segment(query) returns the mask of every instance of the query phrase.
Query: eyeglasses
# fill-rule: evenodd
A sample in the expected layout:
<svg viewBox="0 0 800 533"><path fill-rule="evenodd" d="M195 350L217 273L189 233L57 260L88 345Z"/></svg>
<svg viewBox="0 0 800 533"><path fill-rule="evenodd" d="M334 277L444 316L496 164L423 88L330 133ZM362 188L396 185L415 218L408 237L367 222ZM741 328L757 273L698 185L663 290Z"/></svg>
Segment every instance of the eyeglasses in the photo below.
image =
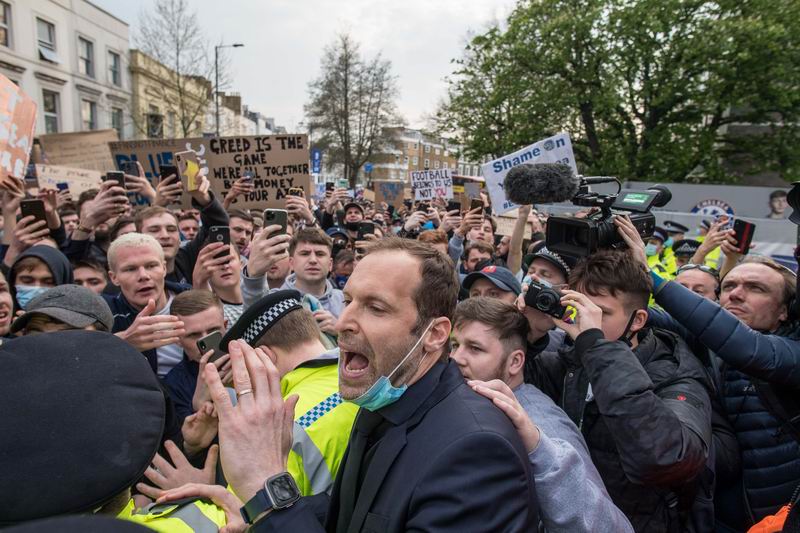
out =
<svg viewBox="0 0 800 533"><path fill-rule="evenodd" d="M717 269L710 267L706 265L688 263L678 268L676 275L678 275L682 272L697 269L708 274L713 276L717 280L719 280L719 273Z"/></svg>

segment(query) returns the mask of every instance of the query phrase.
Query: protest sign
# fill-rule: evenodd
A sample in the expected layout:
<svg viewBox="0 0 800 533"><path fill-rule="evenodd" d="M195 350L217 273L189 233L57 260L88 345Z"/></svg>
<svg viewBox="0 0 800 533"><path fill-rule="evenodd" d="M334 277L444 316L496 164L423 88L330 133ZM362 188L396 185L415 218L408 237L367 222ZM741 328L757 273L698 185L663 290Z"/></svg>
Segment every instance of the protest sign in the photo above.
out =
<svg viewBox="0 0 800 533"><path fill-rule="evenodd" d="M252 172L254 191L236 199L232 205L241 209L283 208L289 187L302 187L308 199L312 194L307 135L285 135L131 141L111 143L110 148L118 168L127 161L136 160L142 164L146 175L155 185L160 165L174 165L174 153L194 149L202 167L207 169L207 175L212 189L221 199L230 191L235 181L247 171Z"/></svg>
<svg viewBox="0 0 800 533"><path fill-rule="evenodd" d="M560 163L570 166L577 175L577 169L569 135L565 133L561 133L531 145L518 151L487 163L482 166L482 172L485 179L491 200L493 212L497 215L505 213L520 206L508 200L503 187L503 183L506 173L515 166L522 164L551 163Z"/></svg>
<svg viewBox="0 0 800 533"><path fill-rule="evenodd" d="M375 201L375 195L374 191L368 189L364 189L362 197L366 200L373 202Z"/></svg>
<svg viewBox="0 0 800 533"><path fill-rule="evenodd" d="M30 150L33 140L37 104L16 85L0 73L0 185L7 183L11 179L22 180L25 176Z"/></svg>
<svg viewBox="0 0 800 533"><path fill-rule="evenodd" d="M421 201L430 200L436 198L453 199L453 181L450 169L443 169L441 170L436 170L414 171L410 172L412 186L415 196L415 200Z"/></svg>
<svg viewBox="0 0 800 533"><path fill-rule="evenodd" d="M497 225L497 229L495 232L497 235L510 236L512 235L514 228L518 219L518 209L495 218ZM523 239L530 239L532 234L531 224L526 221L524 235Z"/></svg>
<svg viewBox="0 0 800 533"><path fill-rule="evenodd" d="M40 135L39 139L42 149L43 160L36 163L40 163L99 171L103 173L114 169L109 143L118 141L117 130L111 129L93 131Z"/></svg>
<svg viewBox="0 0 800 533"><path fill-rule="evenodd" d="M99 171L51 165L36 165L39 189L57 189L59 183L67 183L69 191L73 199L77 200L78 196L83 192L90 189L98 189L102 182L102 173Z"/></svg>
<svg viewBox="0 0 800 533"><path fill-rule="evenodd" d="M375 193L375 202L379 204L384 202L389 205L393 206L395 209L399 209L403 207L405 187L403 182L391 181L384 181L374 180L373 185Z"/></svg>

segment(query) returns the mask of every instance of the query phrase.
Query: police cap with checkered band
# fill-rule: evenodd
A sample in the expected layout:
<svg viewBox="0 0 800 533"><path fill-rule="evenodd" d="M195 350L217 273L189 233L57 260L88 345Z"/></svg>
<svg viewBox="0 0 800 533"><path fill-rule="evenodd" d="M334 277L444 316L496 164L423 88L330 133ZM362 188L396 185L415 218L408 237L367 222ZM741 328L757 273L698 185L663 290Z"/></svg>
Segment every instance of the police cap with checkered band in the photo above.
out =
<svg viewBox="0 0 800 533"><path fill-rule="evenodd" d="M241 339L251 346L255 346L260 338L276 323L284 316L294 310L302 308L301 301L302 297L299 291L293 290L279 290L266 295L249 307L223 337L220 343L220 350L228 351L228 345L232 340Z"/></svg>

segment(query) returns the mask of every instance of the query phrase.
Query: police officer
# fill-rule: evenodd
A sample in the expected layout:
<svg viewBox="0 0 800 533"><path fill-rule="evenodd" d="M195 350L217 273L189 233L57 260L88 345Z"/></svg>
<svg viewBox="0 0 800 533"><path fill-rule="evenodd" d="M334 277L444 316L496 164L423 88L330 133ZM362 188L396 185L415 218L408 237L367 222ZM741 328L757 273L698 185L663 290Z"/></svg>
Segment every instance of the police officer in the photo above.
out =
<svg viewBox="0 0 800 533"><path fill-rule="evenodd" d="M284 398L298 394L299 399L295 409L294 442L289 456L288 469L298 486L302 495L307 496L329 492L348 444L351 430L358 407L351 403L344 403L338 392L338 349L328 352L320 340L320 329L313 315L301 305L301 294L294 290L280 290L264 296L249 308L223 338L220 345L226 351L231 340L241 339L251 346L260 347L275 363L281 377L281 393Z"/></svg>
<svg viewBox="0 0 800 533"><path fill-rule="evenodd" d="M116 336L102 332L75 330L43 333L6 341L0 348L3 371L0 375L0 402L4 407L4 425L8 430L0 432L0 502L0 527L44 518L70 514L98 514L132 520L160 531L215 530L226 523L225 511L210 504L193 501L135 509L130 489L147 468L160 445L165 417L165 397L147 361L137 350Z"/></svg>

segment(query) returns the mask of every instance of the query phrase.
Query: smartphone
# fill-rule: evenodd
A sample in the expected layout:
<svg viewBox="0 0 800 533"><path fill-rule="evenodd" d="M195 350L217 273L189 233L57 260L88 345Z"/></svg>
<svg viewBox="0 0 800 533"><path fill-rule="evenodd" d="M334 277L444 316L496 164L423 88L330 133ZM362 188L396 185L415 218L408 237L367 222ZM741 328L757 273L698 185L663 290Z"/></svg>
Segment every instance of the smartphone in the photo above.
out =
<svg viewBox="0 0 800 533"><path fill-rule="evenodd" d="M125 188L125 176L124 172L120 171L108 171L105 177L105 181L116 181L119 187Z"/></svg>
<svg viewBox="0 0 800 533"><path fill-rule="evenodd" d="M737 248L740 254L748 254L756 227L755 224L740 219L736 219L733 224L733 228L737 242Z"/></svg>
<svg viewBox="0 0 800 533"><path fill-rule="evenodd" d="M58 182L56 185L58 191L69 191L69 184L65 182Z"/></svg>
<svg viewBox="0 0 800 533"><path fill-rule="evenodd" d="M230 228L227 226L211 226L209 229L209 239L210 243L220 242L228 245L228 248L224 249L214 256L216 258L222 257L230 254L229 245L231 244L230 235Z"/></svg>
<svg viewBox="0 0 800 533"><path fill-rule="evenodd" d="M325 191L328 192L333 192L335 188L335 183L331 182L327 182L325 185Z"/></svg>
<svg viewBox="0 0 800 533"><path fill-rule="evenodd" d="M159 165L159 172L160 180L162 181L173 175L178 176L178 170L176 166L172 165Z"/></svg>
<svg viewBox="0 0 800 533"><path fill-rule="evenodd" d="M252 182L254 177L254 173L248 170L243 172L242 179L246 182Z"/></svg>
<svg viewBox="0 0 800 533"><path fill-rule="evenodd" d="M179 172L180 178L183 184L184 190L189 191L194 191L198 189L200 184L199 174L201 169L196 152L192 150L175 153L175 158Z"/></svg>
<svg viewBox="0 0 800 533"><path fill-rule="evenodd" d="M121 169L126 175L139 176L139 170L138 165L136 161L126 161L121 165Z"/></svg>
<svg viewBox="0 0 800 533"><path fill-rule="evenodd" d="M211 350L215 351L207 361L213 363L225 354L219 348L222 337L221 331L213 331L213 332L203 337L196 342L196 345L202 355Z"/></svg>
<svg viewBox="0 0 800 533"><path fill-rule="evenodd" d="M280 230L273 232L270 236L287 234L288 213L286 210L280 209L266 209L264 212L264 227L277 224L281 226Z"/></svg>
<svg viewBox="0 0 800 533"><path fill-rule="evenodd" d="M349 187L349 180L347 179L338 179L337 182L337 186L340 188L344 189L348 189Z"/></svg>
<svg viewBox="0 0 800 533"><path fill-rule="evenodd" d="M358 225L357 236L357 240L364 240L365 235L373 235L375 232L375 227L374 223L370 222L360 222Z"/></svg>
<svg viewBox="0 0 800 533"><path fill-rule="evenodd" d="M20 204L21 214L22 218L29 216L34 216L35 218L34 222L41 221L39 220L46 221L44 202L38 199L31 199L27 200L22 200Z"/></svg>
<svg viewBox="0 0 800 533"><path fill-rule="evenodd" d="M447 206L447 212L456 211L460 212L461 210L461 202L453 200L449 200Z"/></svg>
<svg viewBox="0 0 800 533"><path fill-rule="evenodd" d="M304 191L302 187L292 187L288 189L287 195L290 196L294 196L303 198L304 196Z"/></svg>
<svg viewBox="0 0 800 533"><path fill-rule="evenodd" d="M477 209L481 209L481 211L484 207L483 201L480 199L472 199L470 203L470 206L469 211L473 211Z"/></svg>

